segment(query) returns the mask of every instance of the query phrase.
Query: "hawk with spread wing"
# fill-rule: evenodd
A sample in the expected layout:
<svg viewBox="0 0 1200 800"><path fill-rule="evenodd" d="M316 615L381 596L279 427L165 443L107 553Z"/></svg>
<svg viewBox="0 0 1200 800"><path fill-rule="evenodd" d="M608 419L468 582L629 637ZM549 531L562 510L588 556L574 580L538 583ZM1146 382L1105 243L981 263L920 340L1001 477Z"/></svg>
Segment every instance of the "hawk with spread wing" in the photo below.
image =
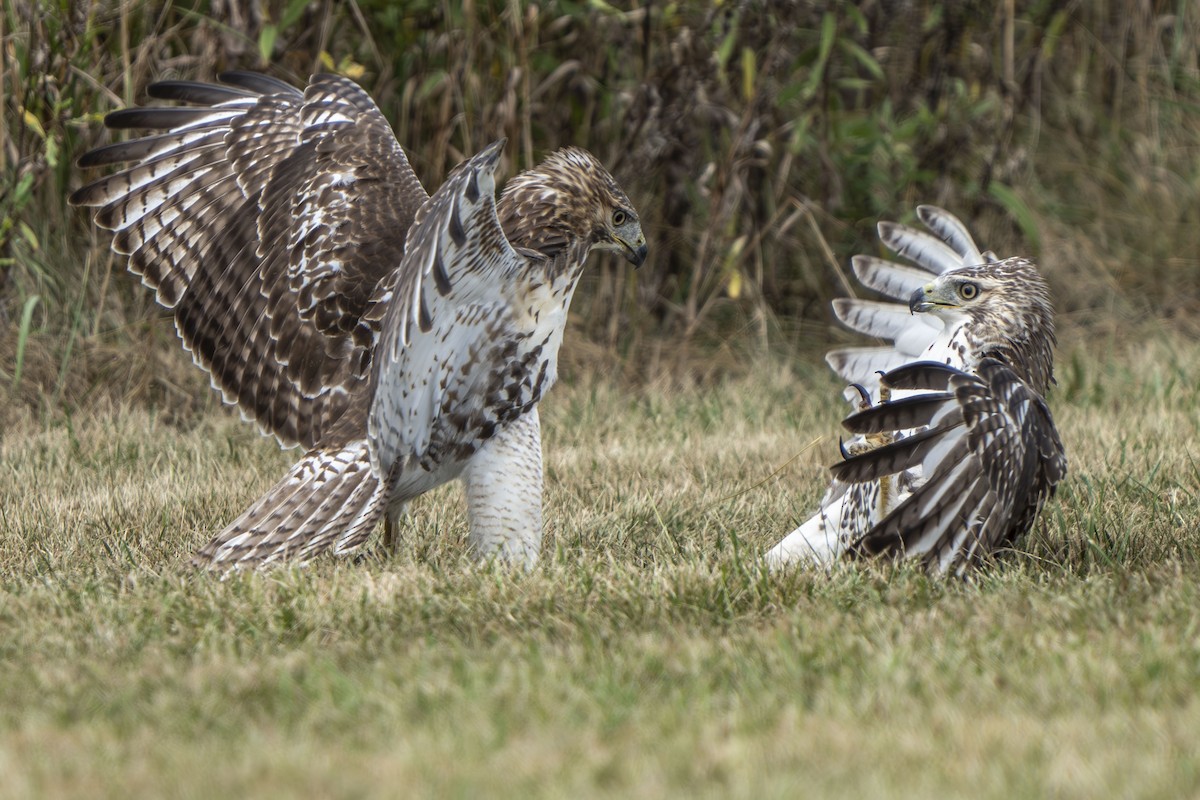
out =
<svg viewBox="0 0 1200 800"><path fill-rule="evenodd" d="M71 203L96 208L95 223L114 232L113 247L173 314L178 335L222 396L283 446L303 445L306 453L281 480L195 555L194 563L219 568L251 566L358 548L383 516L392 530L408 500L457 477L465 481L473 553L528 565L538 558L542 533L542 468L538 402L553 384L568 307L590 251L613 250L640 266L648 252L637 214L622 189L594 157L578 147L561 150L509 181L497 202L494 175L504 142L496 142L457 167L432 197L427 195L383 115L360 86L340 76L315 75L303 91L263 74L226 73L218 85L176 80L153 84L148 95L187 105L119 110L106 117L108 128L151 128L155 134L98 148L80 158L81 167L133 163L74 192Z"/></svg>
<svg viewBox="0 0 1200 800"><path fill-rule="evenodd" d="M961 574L1026 533L1066 472L1066 456L1044 396L1053 379L1054 320L1047 285L1031 262L1022 258L998 259L992 252L982 253L960 220L940 209L922 205L917 214L932 234L892 223L879 223L880 238L890 249L913 262L911 266L859 255L851 261L857 279L889 300L840 299L833 302L836 316L851 329L888 340L891 344L837 349L826 355L831 368L852 385L847 394L858 409L842 423L855 436L842 446L843 460L832 468L833 480L816 512L765 556L772 567L802 561L827 563L844 556L886 556L918 559L934 572Z"/></svg>

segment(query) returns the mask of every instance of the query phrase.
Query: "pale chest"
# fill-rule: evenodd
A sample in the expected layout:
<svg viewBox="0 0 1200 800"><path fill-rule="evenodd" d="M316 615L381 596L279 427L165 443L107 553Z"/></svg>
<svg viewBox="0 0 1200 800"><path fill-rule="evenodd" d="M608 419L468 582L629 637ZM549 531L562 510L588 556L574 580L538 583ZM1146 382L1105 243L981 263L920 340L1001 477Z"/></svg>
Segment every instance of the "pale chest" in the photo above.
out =
<svg viewBox="0 0 1200 800"><path fill-rule="evenodd" d="M924 355L926 359L939 362L958 369L968 369L974 361L973 354L976 349L976 345L970 338L968 332L968 326L964 324L947 325L945 330L934 341Z"/></svg>
<svg viewBox="0 0 1200 800"><path fill-rule="evenodd" d="M456 348L457 357L442 367L430 446L420 461L427 467L448 458L465 459L502 428L533 409L556 380L558 350L561 344L571 292L558 290L553 285L537 284L508 289L506 301L462 310L454 328L469 335L464 347Z"/></svg>

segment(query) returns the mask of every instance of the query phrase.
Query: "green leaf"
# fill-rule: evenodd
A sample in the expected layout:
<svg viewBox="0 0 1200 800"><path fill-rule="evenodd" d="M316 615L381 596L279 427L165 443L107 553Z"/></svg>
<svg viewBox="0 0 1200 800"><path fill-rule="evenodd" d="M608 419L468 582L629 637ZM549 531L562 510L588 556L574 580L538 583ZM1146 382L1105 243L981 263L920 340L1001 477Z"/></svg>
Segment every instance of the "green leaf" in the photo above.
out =
<svg viewBox="0 0 1200 800"><path fill-rule="evenodd" d="M935 4L926 18L922 21L922 33L927 34L941 26L943 17L943 9L941 4Z"/></svg>
<svg viewBox="0 0 1200 800"><path fill-rule="evenodd" d="M45 130L37 116L26 108L22 115L23 120L28 128L36 133L39 137L44 139L47 136Z"/></svg>
<svg viewBox="0 0 1200 800"><path fill-rule="evenodd" d="M790 102L798 97L805 90L805 85L797 82L789 84L779 91L776 97L776 103L777 107L786 107Z"/></svg>
<svg viewBox="0 0 1200 800"><path fill-rule="evenodd" d="M884 72L877 60L858 43L850 39L840 39L839 44L840 48L849 56L855 60L877 80L884 80Z"/></svg>
<svg viewBox="0 0 1200 800"><path fill-rule="evenodd" d="M750 101L754 96L755 92L756 74L756 59L754 49L747 47L742 50L742 59L743 96L746 101Z"/></svg>
<svg viewBox="0 0 1200 800"><path fill-rule="evenodd" d="M855 91L868 89L874 84L870 81L862 78L848 78L840 78L835 84L839 89Z"/></svg>
<svg viewBox="0 0 1200 800"><path fill-rule="evenodd" d="M279 30L275 24L267 24L263 28L260 34L258 46L260 57L263 62L269 62L274 50L274 46L278 36Z"/></svg>
<svg viewBox="0 0 1200 800"><path fill-rule="evenodd" d="M1036 219L1029 207L1016 193L1011 187L998 182L992 182L989 187L989 195L998 202L1013 216L1025 237L1035 251L1040 249L1040 237Z"/></svg>
<svg viewBox="0 0 1200 800"><path fill-rule="evenodd" d="M1046 29L1042 43L1042 57L1046 60L1050 60L1053 56L1069 16L1068 11L1060 11L1054 15Z"/></svg>
<svg viewBox="0 0 1200 800"><path fill-rule="evenodd" d="M46 138L45 155L47 165L52 169L57 167L59 163L60 148L57 139L52 136Z"/></svg>
<svg viewBox="0 0 1200 800"><path fill-rule="evenodd" d="M720 73L724 75L726 66L731 56L734 45L736 41L737 29L735 25L726 35L716 51L716 59Z"/></svg>
<svg viewBox="0 0 1200 800"><path fill-rule="evenodd" d="M26 172L18 181L13 197L13 207L17 210L23 208L28 201L31 194L31 190L34 180L34 176L32 172Z"/></svg>
<svg viewBox="0 0 1200 800"><path fill-rule="evenodd" d="M826 12L822 19L822 25L818 63L823 67L827 61L830 54L836 37L836 20L834 16L831 12Z"/></svg>
<svg viewBox="0 0 1200 800"><path fill-rule="evenodd" d="M853 4L847 4L844 8L851 22L860 35L866 35L869 31L869 25L864 13Z"/></svg>
<svg viewBox="0 0 1200 800"><path fill-rule="evenodd" d="M422 82L415 94L416 98L419 100L427 99L443 82L448 75L442 71L435 71L426 77Z"/></svg>
<svg viewBox="0 0 1200 800"><path fill-rule="evenodd" d="M280 29L287 29L296 23L300 18L309 4L309 0L291 0L285 10L279 25Z"/></svg>
<svg viewBox="0 0 1200 800"><path fill-rule="evenodd" d="M603 0L589 0L589 6L594 9L611 16L621 16L625 13Z"/></svg>
<svg viewBox="0 0 1200 800"><path fill-rule="evenodd" d="M38 250L40 246L37 235L24 220L18 220L18 229L22 236L29 244L34 251Z"/></svg>
<svg viewBox="0 0 1200 800"><path fill-rule="evenodd" d="M797 155L810 146L813 142L813 138L808 134L811 126L811 118L808 114L798 118L795 122L795 126L790 135L788 143L789 150L793 155Z"/></svg>
<svg viewBox="0 0 1200 800"><path fill-rule="evenodd" d="M40 295L33 295L26 300L23 306L18 334L16 354L16 361L11 386L14 390L18 385L22 374L26 345L29 337L33 312L40 299Z"/></svg>
<svg viewBox="0 0 1200 800"><path fill-rule="evenodd" d="M814 95L824 76L825 68L836 37L836 19L832 13L826 12L823 18L817 59L812 66L804 91L805 98L810 98Z"/></svg>

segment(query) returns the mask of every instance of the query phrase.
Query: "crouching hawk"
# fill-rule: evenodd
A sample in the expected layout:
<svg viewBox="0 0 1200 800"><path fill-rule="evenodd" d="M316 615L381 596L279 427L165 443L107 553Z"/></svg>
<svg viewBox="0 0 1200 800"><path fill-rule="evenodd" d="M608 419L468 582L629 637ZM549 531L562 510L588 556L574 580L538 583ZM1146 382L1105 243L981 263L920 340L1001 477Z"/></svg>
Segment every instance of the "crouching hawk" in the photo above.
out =
<svg viewBox="0 0 1200 800"><path fill-rule="evenodd" d="M844 556L883 556L918 559L934 572L961 574L1025 533L1066 473L1066 457L1044 396L1052 380L1054 325L1047 284L1029 260L982 254L961 222L941 209L922 205L917 216L934 235L888 222L879 224L880 238L890 249L913 262L911 266L859 255L851 263L860 282L889 299L885 301L841 299L834 301L835 315L852 329L890 341L886 345L836 349L826 356L832 369L851 384L848 394L858 409L842 423L855 436L842 446L843 460L832 468L833 480L816 513L766 554L770 566L807 561L827 563Z"/></svg>
<svg viewBox="0 0 1200 800"><path fill-rule="evenodd" d="M542 470L538 402L552 386L568 308L587 255L594 249L614 250L640 266L648 252L637 215L625 193L592 155L575 147L559 151L510 181L497 202L494 175L504 141L494 143L460 165L431 198L426 194L383 115L360 86L340 76L316 75L302 92L272 77L231 72L217 85L172 80L150 86L149 96L189 105L119 110L105 118L109 128L149 128L157 134L96 149L80 158L81 167L133 163L73 193L72 204L96 207L96 224L114 231L113 246L173 314L180 339L223 397L285 446L302 445L307 451L284 477L195 555L195 563L224 569L353 550L366 540L382 516L393 526L407 501L457 477L465 481L473 553L528 565L537 559L542 533Z"/></svg>

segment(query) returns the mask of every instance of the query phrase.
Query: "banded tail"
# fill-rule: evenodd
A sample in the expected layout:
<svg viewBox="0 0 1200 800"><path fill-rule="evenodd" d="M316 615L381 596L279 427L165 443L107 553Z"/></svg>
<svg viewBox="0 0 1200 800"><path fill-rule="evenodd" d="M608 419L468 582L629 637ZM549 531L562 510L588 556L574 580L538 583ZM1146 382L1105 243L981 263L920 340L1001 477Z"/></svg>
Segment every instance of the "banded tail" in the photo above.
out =
<svg viewBox="0 0 1200 800"><path fill-rule="evenodd" d="M196 553L191 562L194 566L220 570L265 566L277 560L290 560L300 563L331 549L336 555L348 552L365 543L380 518L386 503L386 485L375 476L371 468L366 439L358 439L339 447L314 448L292 467L288 474L254 503L240 516Z"/></svg>

